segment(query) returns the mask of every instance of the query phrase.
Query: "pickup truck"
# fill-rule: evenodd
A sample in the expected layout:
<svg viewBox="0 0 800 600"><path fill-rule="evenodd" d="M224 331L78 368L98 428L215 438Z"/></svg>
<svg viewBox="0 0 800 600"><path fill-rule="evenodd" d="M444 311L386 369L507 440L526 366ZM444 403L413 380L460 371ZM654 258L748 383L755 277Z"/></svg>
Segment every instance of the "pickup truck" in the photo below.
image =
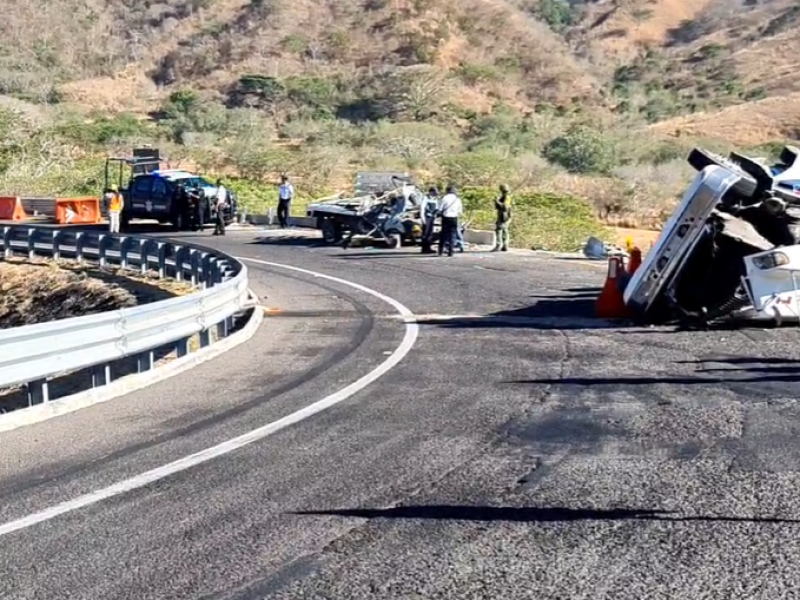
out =
<svg viewBox="0 0 800 600"><path fill-rule="evenodd" d="M187 190L194 189L202 195L205 213L204 222L211 223L213 216L212 207L216 192L216 187L198 175L183 170L162 170L134 176L130 181L128 187L122 190L125 203L122 215L122 226L126 226L132 219L154 219L162 223L171 223L176 230L185 229L187 225L184 221L185 216L173 202L177 186L182 183L186 186ZM233 222L238 212L235 195L229 190L231 200L224 210L224 218L227 225Z"/></svg>

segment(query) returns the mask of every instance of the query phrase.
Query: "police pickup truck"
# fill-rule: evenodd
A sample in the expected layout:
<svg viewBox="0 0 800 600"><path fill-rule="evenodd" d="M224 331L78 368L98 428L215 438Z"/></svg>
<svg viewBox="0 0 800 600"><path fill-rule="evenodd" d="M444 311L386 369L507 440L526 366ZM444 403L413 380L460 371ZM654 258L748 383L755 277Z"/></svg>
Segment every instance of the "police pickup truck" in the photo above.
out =
<svg viewBox="0 0 800 600"><path fill-rule="evenodd" d="M184 230L188 224L184 222L188 213L180 208L175 201L177 197L176 191L179 184L183 184L187 190L200 194L203 205L205 223L211 223L214 216L213 208L216 196L217 187L195 173L177 169L155 170L148 173L137 174L131 179L127 188L122 190L125 201L125 205L122 214L122 226L126 226L133 219L154 219L163 224L171 223L176 230ZM234 221L238 212L236 196L228 189L229 199L223 213L226 225Z"/></svg>

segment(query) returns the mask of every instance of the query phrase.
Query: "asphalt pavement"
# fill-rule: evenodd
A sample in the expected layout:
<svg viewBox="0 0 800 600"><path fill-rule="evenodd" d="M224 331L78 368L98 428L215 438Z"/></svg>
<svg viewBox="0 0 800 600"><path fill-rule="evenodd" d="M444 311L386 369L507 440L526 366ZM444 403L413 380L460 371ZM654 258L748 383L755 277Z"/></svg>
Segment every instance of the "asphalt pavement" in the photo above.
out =
<svg viewBox="0 0 800 600"><path fill-rule="evenodd" d="M417 315L419 335L403 360L369 385L288 427L161 478L0 535L0 598L7 600L119 600L398 599L767 599L800 597L800 476L800 352L797 327L704 331L633 327L593 319L593 302L606 274L602 263L524 253L469 252L449 257L423 256L413 249L329 248L303 235L234 231L222 239L204 235L202 241L238 256L320 272L342 282L250 261L252 285L266 306L275 308L253 340L189 372L121 398L0 436L0 525L35 515L249 433L334 394L371 372L406 343L409 327L388 302L344 282L358 283L397 301Z"/></svg>

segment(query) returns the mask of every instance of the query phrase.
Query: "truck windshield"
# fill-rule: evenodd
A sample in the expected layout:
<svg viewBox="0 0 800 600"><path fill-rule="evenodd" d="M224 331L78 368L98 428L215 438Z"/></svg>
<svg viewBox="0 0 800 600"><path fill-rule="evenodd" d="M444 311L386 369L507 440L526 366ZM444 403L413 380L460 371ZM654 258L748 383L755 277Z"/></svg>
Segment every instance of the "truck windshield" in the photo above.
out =
<svg viewBox="0 0 800 600"><path fill-rule="evenodd" d="M177 180L183 184L188 187L214 187L213 185L201 177L197 176L193 177L181 178Z"/></svg>

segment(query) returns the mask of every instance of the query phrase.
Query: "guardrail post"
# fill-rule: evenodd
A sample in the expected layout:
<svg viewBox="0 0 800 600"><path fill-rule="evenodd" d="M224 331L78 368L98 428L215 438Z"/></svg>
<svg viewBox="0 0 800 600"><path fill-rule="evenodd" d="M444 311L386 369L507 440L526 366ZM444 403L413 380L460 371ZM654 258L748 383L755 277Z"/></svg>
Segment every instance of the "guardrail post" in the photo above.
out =
<svg viewBox="0 0 800 600"><path fill-rule="evenodd" d="M37 230L29 227L27 237L27 242L28 258L32 259L36 257L36 252L35 245L37 237Z"/></svg>
<svg viewBox="0 0 800 600"><path fill-rule="evenodd" d="M60 241L62 236L61 234L61 230L54 230L52 236L52 250L51 254L52 258L56 261L60 260Z"/></svg>
<svg viewBox="0 0 800 600"><path fill-rule="evenodd" d="M149 269L148 258L148 245L150 244L150 240L144 239L139 241L140 270L142 275L146 275Z"/></svg>
<svg viewBox="0 0 800 600"><path fill-rule="evenodd" d="M6 226L3 230L3 242L4 258L8 259L13 257L13 249L11 243L12 238L13 234L13 228Z"/></svg>
<svg viewBox="0 0 800 600"><path fill-rule="evenodd" d="M228 336L229 331L230 327L230 317L227 317L221 321L217 325L217 338L222 339Z"/></svg>
<svg viewBox="0 0 800 600"><path fill-rule="evenodd" d="M180 358L189 355L189 341L187 337L176 342L175 347L177 356Z"/></svg>
<svg viewBox="0 0 800 600"><path fill-rule="evenodd" d="M129 242L130 238L126 237L122 237L120 240L120 265L122 269L128 269L129 265Z"/></svg>
<svg viewBox="0 0 800 600"><path fill-rule="evenodd" d="M167 277L167 253L168 245L163 242L157 242L158 264L158 268L159 278L163 278ZM176 279L180 280L179 275L181 271L180 265L176 257Z"/></svg>
<svg viewBox="0 0 800 600"><path fill-rule="evenodd" d="M211 253L206 253L203 255L202 266L202 285L203 289L207 288L212 286L214 282L213 277L214 263L216 262L216 258Z"/></svg>
<svg viewBox="0 0 800 600"><path fill-rule="evenodd" d="M199 342L201 348L205 348L211 344L211 330L206 328L202 330L199 334Z"/></svg>
<svg viewBox="0 0 800 600"><path fill-rule="evenodd" d="M76 254L76 260L81 264L84 260L84 254L83 256L85 242L84 233L79 231L76 234L75 250Z"/></svg>
<svg viewBox="0 0 800 600"><path fill-rule="evenodd" d="M105 234L100 234L98 237L98 255L99 263L101 267L106 267L108 264L108 259L107 255L109 235Z"/></svg>
<svg viewBox="0 0 800 600"><path fill-rule="evenodd" d="M27 383L26 386L29 406L31 406L47 402L49 401L49 390L48 381L45 379Z"/></svg>
<svg viewBox="0 0 800 600"><path fill-rule="evenodd" d="M137 364L138 372L140 373L151 370L155 364L153 351L148 351L141 354L137 357Z"/></svg>
<svg viewBox="0 0 800 600"><path fill-rule="evenodd" d="M105 364L103 365L98 365L92 368L92 388L102 387L111 383L111 364Z"/></svg>
<svg viewBox="0 0 800 600"><path fill-rule="evenodd" d="M190 256L188 248L184 246L180 245L175 248L174 254L175 266L175 279L178 281L184 281L185 277L183 266L187 260L187 256Z"/></svg>
<svg viewBox="0 0 800 600"><path fill-rule="evenodd" d="M190 249L191 275L191 283L193 286L197 286L199 282L202 255L201 251L194 249Z"/></svg>

